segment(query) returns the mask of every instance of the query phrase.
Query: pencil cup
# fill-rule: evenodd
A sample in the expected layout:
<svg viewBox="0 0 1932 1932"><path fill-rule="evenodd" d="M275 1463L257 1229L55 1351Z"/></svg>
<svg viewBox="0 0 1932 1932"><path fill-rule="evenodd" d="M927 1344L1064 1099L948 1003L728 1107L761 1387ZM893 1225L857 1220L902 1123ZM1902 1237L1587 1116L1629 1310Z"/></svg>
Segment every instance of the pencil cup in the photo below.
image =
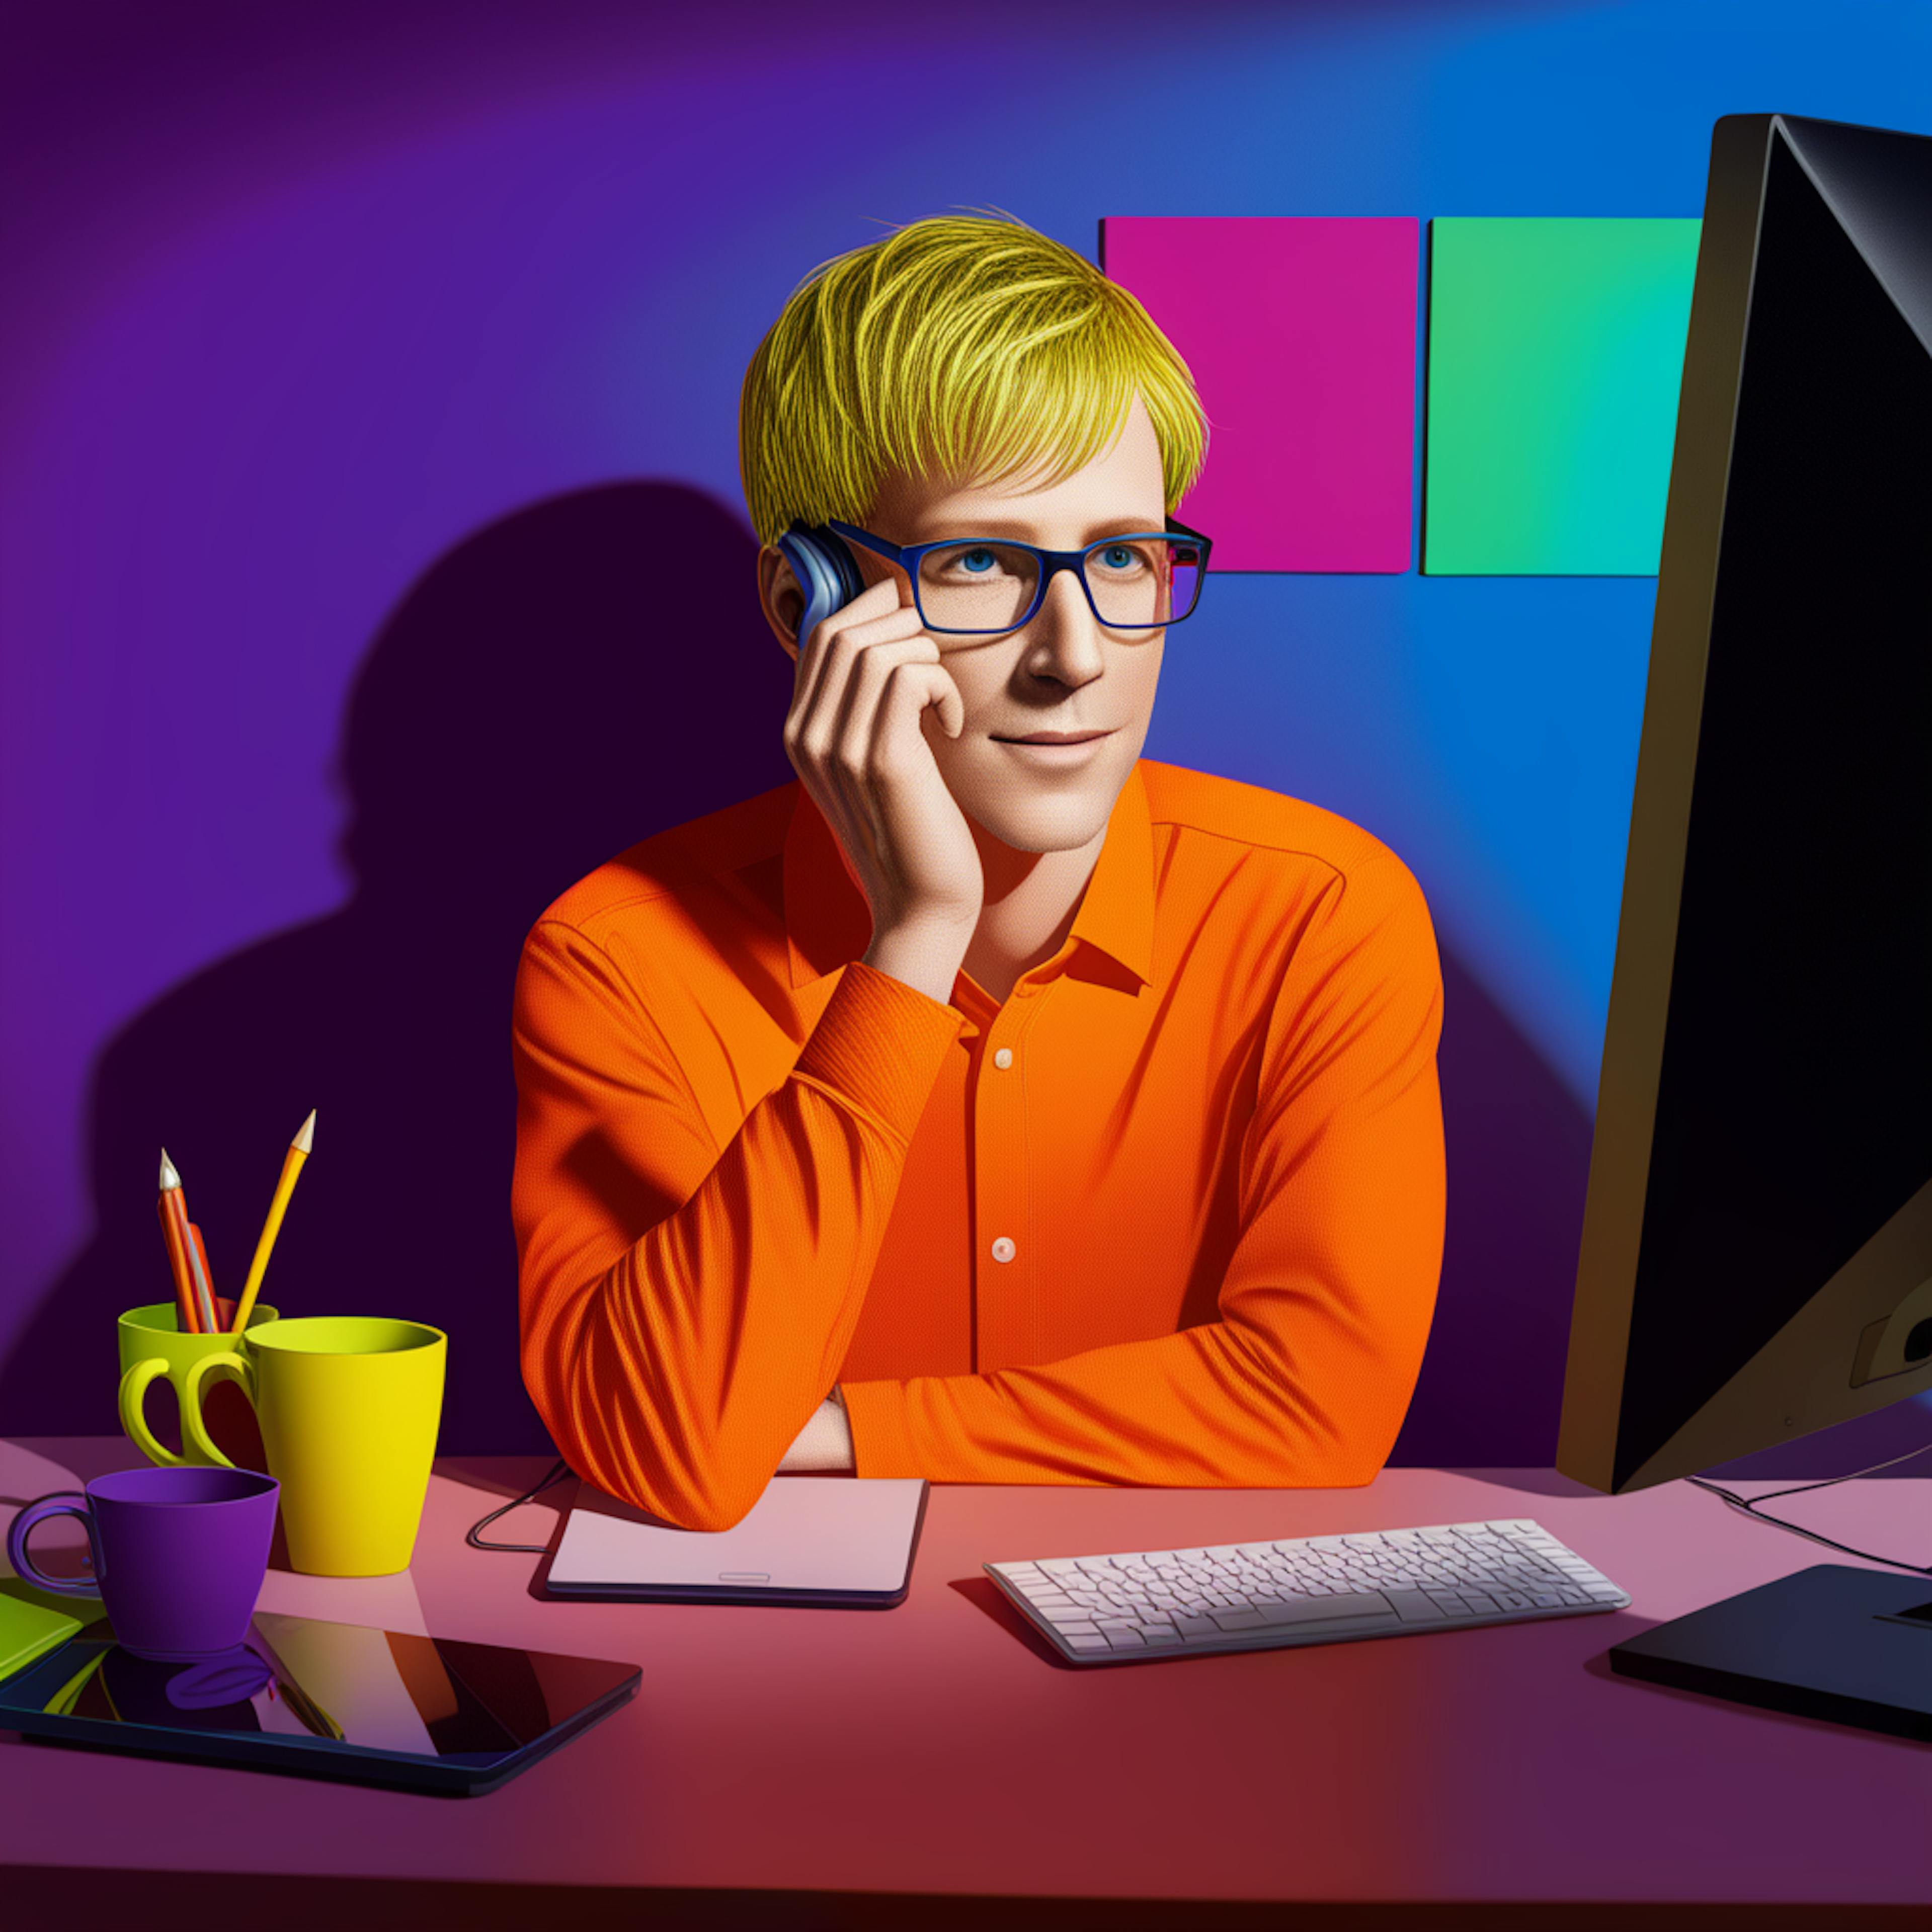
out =
<svg viewBox="0 0 1932 1932"><path fill-rule="evenodd" d="M260 1467L262 1443L245 1405L237 1395L226 1404L210 1402L209 1432L222 1454L205 1454L183 1434L183 1453L178 1454L158 1439L146 1419L146 1402L152 1383L164 1378L172 1385L181 1412L186 1415L185 1384L189 1371L200 1360L232 1352L238 1338L227 1332L199 1335L180 1330L178 1304L170 1300L130 1310L120 1316L118 1324L120 1365L119 1412L125 1434L152 1462L163 1466L207 1466L218 1460L231 1466ZM278 1310L259 1303L250 1316L250 1328L277 1319Z"/></svg>
<svg viewBox="0 0 1932 1932"><path fill-rule="evenodd" d="M210 1376L238 1380L256 1407L270 1470L280 1484L281 1516L291 1565L299 1573L340 1576L390 1575L409 1566L420 1520L436 1442L446 1358L446 1336L427 1324L369 1317L327 1316L271 1321L249 1328L235 1347L196 1361L185 1378L182 1406L183 1438L213 1462L227 1461L208 1437L202 1418L203 1391Z"/></svg>

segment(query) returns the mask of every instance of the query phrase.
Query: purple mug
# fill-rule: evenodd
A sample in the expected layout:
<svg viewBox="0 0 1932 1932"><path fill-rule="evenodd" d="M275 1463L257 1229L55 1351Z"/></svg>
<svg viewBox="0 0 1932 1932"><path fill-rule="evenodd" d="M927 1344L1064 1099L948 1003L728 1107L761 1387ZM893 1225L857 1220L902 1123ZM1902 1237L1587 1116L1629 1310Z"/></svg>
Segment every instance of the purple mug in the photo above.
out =
<svg viewBox="0 0 1932 1932"><path fill-rule="evenodd" d="M273 1478L253 1472L184 1465L129 1469L96 1478L81 1491L58 1492L29 1503L18 1512L7 1534L7 1557L16 1574L37 1587L62 1595L100 1599L121 1646L137 1655L163 1660L190 1658L231 1648L244 1641L264 1581L276 1517L280 1486ZM87 1528L94 1582L49 1578L33 1565L26 1551L28 1534L37 1523L59 1514L79 1516Z"/></svg>

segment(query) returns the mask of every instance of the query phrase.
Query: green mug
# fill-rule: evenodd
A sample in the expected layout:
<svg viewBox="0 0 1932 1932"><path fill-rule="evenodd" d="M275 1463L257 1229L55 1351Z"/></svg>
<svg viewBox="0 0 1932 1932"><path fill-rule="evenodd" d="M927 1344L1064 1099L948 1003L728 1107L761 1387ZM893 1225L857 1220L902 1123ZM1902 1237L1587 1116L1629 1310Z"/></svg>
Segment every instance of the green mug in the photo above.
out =
<svg viewBox="0 0 1932 1932"><path fill-rule="evenodd" d="M158 1465L210 1466L222 1461L260 1468L259 1439L245 1402L236 1395L229 1414L208 1418L226 1456L210 1454L183 1426L183 1452L177 1454L158 1439L146 1422L146 1398L154 1381L164 1378L170 1384L184 1418L184 1397L190 1373L200 1361L232 1352L238 1338L229 1331L197 1334L180 1330L178 1304L170 1301L129 1310L118 1322L120 1360L119 1414L124 1432L151 1462ZM278 1310L259 1302L250 1316L249 1329L278 1319Z"/></svg>

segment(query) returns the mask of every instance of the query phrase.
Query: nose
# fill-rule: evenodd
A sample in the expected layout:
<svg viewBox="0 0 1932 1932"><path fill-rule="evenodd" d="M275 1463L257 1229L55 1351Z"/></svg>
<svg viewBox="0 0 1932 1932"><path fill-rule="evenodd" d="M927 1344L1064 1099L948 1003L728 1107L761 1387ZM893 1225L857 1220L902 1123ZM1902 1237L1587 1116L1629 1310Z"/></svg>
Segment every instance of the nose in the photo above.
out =
<svg viewBox="0 0 1932 1932"><path fill-rule="evenodd" d="M1047 584L1040 607L1027 626L1028 668L1038 675L1051 676L1069 687L1077 687L1101 674L1105 663L1102 632L1075 572L1070 569L1058 572Z"/></svg>

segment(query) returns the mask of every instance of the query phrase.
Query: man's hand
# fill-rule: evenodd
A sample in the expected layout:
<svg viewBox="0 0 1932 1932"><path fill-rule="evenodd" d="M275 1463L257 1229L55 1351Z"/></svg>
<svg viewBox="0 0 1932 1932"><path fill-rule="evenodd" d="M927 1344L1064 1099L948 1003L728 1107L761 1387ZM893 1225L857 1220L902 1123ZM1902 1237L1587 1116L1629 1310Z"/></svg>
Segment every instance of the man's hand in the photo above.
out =
<svg viewBox="0 0 1932 1932"><path fill-rule="evenodd" d="M847 1414L836 1388L808 1419L778 1466L778 1473L826 1471L854 1471L856 1462Z"/></svg>
<svg viewBox="0 0 1932 1932"><path fill-rule="evenodd" d="M945 1002L983 908L984 879L971 830L940 774L925 729L928 706L947 735L956 738L965 722L960 692L895 580L876 584L816 626L797 656L794 697L783 732L788 757L846 851L873 914L874 936L866 961Z"/></svg>

